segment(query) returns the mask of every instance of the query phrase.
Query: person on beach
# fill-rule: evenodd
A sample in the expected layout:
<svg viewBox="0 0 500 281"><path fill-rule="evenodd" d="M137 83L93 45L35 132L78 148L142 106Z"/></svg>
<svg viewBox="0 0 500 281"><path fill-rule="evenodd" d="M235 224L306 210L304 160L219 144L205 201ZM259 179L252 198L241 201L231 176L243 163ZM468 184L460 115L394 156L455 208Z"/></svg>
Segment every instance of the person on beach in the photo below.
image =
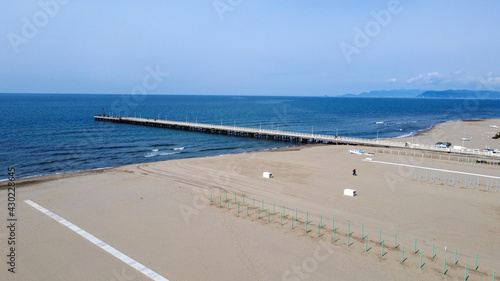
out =
<svg viewBox="0 0 500 281"><path fill-rule="evenodd" d="M357 176L356 171L356 169L353 169L353 173L352 174L353 176Z"/></svg>

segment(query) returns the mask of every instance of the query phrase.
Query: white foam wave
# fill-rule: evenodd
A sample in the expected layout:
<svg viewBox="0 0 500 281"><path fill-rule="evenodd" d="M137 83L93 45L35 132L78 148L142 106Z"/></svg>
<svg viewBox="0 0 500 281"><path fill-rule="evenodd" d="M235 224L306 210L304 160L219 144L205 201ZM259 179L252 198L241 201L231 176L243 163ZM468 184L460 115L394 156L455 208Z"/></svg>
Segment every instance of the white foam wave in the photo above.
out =
<svg viewBox="0 0 500 281"><path fill-rule="evenodd" d="M180 147L178 148L173 148L173 150L182 150L186 147Z"/></svg>

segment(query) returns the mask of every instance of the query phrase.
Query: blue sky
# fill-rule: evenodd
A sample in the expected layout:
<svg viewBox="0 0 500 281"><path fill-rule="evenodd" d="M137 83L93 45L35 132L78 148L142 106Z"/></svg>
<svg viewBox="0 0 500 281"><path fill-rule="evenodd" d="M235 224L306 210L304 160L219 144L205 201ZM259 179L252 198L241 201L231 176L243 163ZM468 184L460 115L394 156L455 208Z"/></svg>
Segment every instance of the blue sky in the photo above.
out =
<svg viewBox="0 0 500 281"><path fill-rule="evenodd" d="M174 1L167 0L111 1L42 0L38 1L1 1L0 6L0 92L19 93L110 93L125 94L137 91L165 94L275 95L330 96L374 90L407 89L439 90L450 89L473 89L500 90L500 16L500 1L489 0L469 1L448 0L438 1L415 0L361 1L208 0Z"/></svg>

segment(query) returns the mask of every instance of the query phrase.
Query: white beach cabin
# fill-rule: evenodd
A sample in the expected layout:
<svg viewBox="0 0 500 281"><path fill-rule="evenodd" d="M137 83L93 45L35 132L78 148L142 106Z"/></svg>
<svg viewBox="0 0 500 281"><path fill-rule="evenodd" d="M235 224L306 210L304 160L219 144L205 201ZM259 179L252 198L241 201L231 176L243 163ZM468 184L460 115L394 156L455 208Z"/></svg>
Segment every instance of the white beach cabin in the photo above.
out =
<svg viewBox="0 0 500 281"><path fill-rule="evenodd" d="M344 195L349 196L351 196L352 197L357 195L356 190L352 189L344 189Z"/></svg>
<svg viewBox="0 0 500 281"><path fill-rule="evenodd" d="M263 177L266 178L272 178L273 177L271 172L263 172Z"/></svg>

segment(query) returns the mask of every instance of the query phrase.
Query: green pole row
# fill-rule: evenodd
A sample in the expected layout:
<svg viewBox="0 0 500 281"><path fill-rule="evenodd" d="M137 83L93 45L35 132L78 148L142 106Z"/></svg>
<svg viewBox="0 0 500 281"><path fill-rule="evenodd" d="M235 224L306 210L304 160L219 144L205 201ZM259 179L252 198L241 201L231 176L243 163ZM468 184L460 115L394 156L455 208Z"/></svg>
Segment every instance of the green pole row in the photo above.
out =
<svg viewBox="0 0 500 281"><path fill-rule="evenodd" d="M447 274L446 273L446 256L444 259L443 271L443 275Z"/></svg>
<svg viewBox="0 0 500 281"><path fill-rule="evenodd" d="M495 281L495 271L493 271L493 276L492 281Z"/></svg>
<svg viewBox="0 0 500 281"><path fill-rule="evenodd" d="M404 263L404 247L403 245L402 250L401 262Z"/></svg>

